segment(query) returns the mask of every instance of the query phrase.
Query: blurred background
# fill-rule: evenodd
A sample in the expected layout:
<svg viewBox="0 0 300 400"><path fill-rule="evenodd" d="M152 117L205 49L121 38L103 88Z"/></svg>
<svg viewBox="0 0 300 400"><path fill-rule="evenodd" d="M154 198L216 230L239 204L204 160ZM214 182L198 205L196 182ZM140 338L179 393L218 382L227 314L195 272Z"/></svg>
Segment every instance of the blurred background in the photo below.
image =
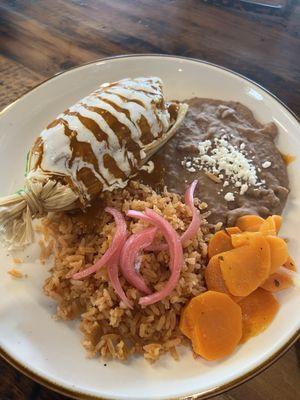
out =
<svg viewBox="0 0 300 400"><path fill-rule="evenodd" d="M295 112L300 113L299 62L300 38L300 4L299 0L213 1L186 0L15 0L0 0L0 93L0 107L8 103L37 83L60 71L98 58L129 53L160 53L173 54L202 59L225 66L243 74L266 87L288 104Z"/></svg>

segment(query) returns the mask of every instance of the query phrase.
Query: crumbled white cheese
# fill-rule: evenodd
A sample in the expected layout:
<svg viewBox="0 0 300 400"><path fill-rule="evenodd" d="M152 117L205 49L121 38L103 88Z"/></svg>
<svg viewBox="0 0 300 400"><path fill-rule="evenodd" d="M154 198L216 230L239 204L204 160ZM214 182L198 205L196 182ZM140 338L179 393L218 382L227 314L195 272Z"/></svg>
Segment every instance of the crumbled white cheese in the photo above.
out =
<svg viewBox="0 0 300 400"><path fill-rule="evenodd" d="M260 182L258 178L256 169L251 159L247 158L247 153L245 150L245 143L241 143L239 146L230 144L229 135L223 135L212 140L206 140L198 143L198 148L199 154L192 157L187 157L182 161L182 165L185 166L188 171L193 172L197 170L203 170L208 173L211 173L218 177L221 181L224 181L223 186L225 187L231 184L240 189L240 193L245 193L250 186L259 186Z"/></svg>
<svg viewBox="0 0 300 400"><path fill-rule="evenodd" d="M243 195L248 189L248 185L246 184L242 184L240 188L240 194Z"/></svg>
<svg viewBox="0 0 300 400"><path fill-rule="evenodd" d="M270 167L271 166L271 162L270 161L266 161L262 164L262 168L264 168L265 169Z"/></svg>
<svg viewBox="0 0 300 400"><path fill-rule="evenodd" d="M236 200L235 199L234 194L232 192L228 192L224 197L225 200L229 202L232 201Z"/></svg>
<svg viewBox="0 0 300 400"><path fill-rule="evenodd" d="M206 140L202 142L199 142L198 146L199 154L202 155L206 154L207 152L210 148L212 144L213 143L209 140Z"/></svg>

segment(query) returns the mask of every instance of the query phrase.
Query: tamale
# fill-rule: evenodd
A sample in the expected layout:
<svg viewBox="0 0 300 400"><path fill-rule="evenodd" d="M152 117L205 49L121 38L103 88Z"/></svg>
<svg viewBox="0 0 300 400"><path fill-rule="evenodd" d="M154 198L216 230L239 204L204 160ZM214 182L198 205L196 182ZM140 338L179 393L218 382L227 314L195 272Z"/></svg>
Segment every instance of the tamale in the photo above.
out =
<svg viewBox="0 0 300 400"><path fill-rule="evenodd" d="M160 147L172 137L185 116L188 106L179 102L166 102L164 98L161 79L156 77L125 79L116 82L103 84L96 90L62 113L41 132L29 153L24 187L15 194L0 199L0 231L5 242L11 248L23 246L33 242L33 233L32 220L43 216L50 212L69 210L89 207L102 191L125 187L127 183Z"/></svg>

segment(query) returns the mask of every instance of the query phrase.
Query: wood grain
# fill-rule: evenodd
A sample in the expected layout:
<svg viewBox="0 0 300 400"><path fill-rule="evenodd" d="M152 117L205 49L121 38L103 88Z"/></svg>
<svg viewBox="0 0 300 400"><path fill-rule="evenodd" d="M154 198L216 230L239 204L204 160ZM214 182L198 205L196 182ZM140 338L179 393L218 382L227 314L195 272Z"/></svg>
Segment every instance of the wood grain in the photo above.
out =
<svg viewBox="0 0 300 400"><path fill-rule="evenodd" d="M264 86L286 103L295 113L300 114L300 1L292 0L288 9L282 13L265 12L259 7L243 7L239 1L153 0L1 0L0 5L0 109L46 78L64 69L102 57L120 54L153 52L157 53L174 54L198 58L222 65L243 74ZM260 375L223 395L217 396L213 400L297 400L300 392L300 344L298 343L279 360ZM64 400L64 397L40 386L11 367L4 361L0 359L0 398L6 400Z"/></svg>
<svg viewBox="0 0 300 400"><path fill-rule="evenodd" d="M34 72L25 67L17 62L0 55L0 109L10 103L36 85L44 79L45 79L45 76Z"/></svg>
<svg viewBox="0 0 300 400"><path fill-rule="evenodd" d="M0 29L1 39L0 48L3 55L18 62L38 74L48 76L58 71L99 57L124 53L149 52L176 54L204 59L233 69L257 81L277 95L299 114L300 108L300 89L299 85L300 71L299 63L296 59L300 47L299 40L300 5L298 1L282 16L248 12L238 7L213 6L197 0L176 1L142 0L128 0L50 1L4 1L0 5Z"/></svg>

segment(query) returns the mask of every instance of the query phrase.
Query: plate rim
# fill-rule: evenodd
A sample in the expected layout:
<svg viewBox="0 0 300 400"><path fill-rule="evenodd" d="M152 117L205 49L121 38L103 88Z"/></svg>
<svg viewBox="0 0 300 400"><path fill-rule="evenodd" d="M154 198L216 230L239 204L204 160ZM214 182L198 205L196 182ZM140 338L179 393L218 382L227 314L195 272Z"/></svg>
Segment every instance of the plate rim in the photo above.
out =
<svg viewBox="0 0 300 400"><path fill-rule="evenodd" d="M117 59L138 58L146 57L161 58L172 58L190 61L211 66L230 73L247 81L259 88L277 101L280 105L284 107L286 111L294 117L296 121L300 124L300 117L293 111L281 100L275 95L263 86L249 78L229 68L207 61L195 58L169 54L149 53L137 53L135 54L124 54L100 58L89 61L58 72L42 81L28 90L6 106L0 112L0 118L5 114L17 103L21 100L28 94L49 81L61 75L66 74L71 71L86 66L105 61L109 61ZM174 397L167 398L171 400L207 399L234 388L244 383L258 375L274 363L289 350L294 343L300 338L300 328L291 337L291 338L266 360L262 363L244 374L239 376L233 380L211 389L201 392L192 393L184 396ZM4 350L0 344L0 356L12 366L29 378L47 388L64 395L80 400L110 400L114 397L107 397L90 395L82 392L70 389L47 378L42 375L35 372L17 360Z"/></svg>

